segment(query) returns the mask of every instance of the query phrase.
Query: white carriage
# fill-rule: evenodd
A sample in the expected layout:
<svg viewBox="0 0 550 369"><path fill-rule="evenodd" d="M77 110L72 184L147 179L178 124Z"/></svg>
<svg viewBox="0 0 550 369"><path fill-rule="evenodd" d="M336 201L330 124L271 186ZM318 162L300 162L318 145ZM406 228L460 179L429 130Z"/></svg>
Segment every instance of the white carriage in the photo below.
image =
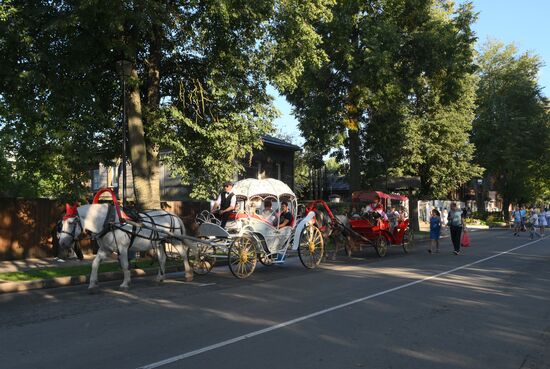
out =
<svg viewBox="0 0 550 369"><path fill-rule="evenodd" d="M235 183L233 190L237 200L237 209L223 229L215 217L208 212L201 213L197 218L199 224L199 237L208 239L210 243L198 244L196 248L190 249L190 263L197 274L205 274L209 272L219 257L227 258L229 267L233 275L238 278L246 278L254 272L258 260L266 266L283 263L289 253L296 252L302 264L309 269L317 267L322 259L324 247L322 234L312 220L314 216L313 211L301 219L297 219L297 199L292 190L283 182L273 179L245 179ZM288 226L280 227L280 209L283 202L287 203L291 218ZM270 201L272 205L271 212L265 205Z"/></svg>

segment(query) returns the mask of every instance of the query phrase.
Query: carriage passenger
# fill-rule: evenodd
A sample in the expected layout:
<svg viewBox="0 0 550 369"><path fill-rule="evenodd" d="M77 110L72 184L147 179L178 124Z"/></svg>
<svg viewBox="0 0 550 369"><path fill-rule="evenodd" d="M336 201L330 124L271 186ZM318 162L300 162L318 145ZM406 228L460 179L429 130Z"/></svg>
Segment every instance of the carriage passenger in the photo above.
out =
<svg viewBox="0 0 550 369"><path fill-rule="evenodd" d="M281 212L279 218L279 222L278 229L282 228L286 226L291 226L292 218L292 216L288 208L288 203L286 202L282 202L281 205Z"/></svg>
<svg viewBox="0 0 550 369"><path fill-rule="evenodd" d="M400 206L400 211L398 212L399 216L399 222L402 222L409 218L409 216L407 212L405 207L404 206Z"/></svg>
<svg viewBox="0 0 550 369"><path fill-rule="evenodd" d="M392 206L387 214L390 225L390 232L392 232L394 228L398 225L400 214L396 209L395 206Z"/></svg>
<svg viewBox="0 0 550 369"><path fill-rule="evenodd" d="M365 213L370 214L377 213L381 219L385 220L385 221L389 220L380 201L380 196L376 195L372 203L365 208Z"/></svg>
<svg viewBox="0 0 550 369"><path fill-rule="evenodd" d="M264 208L262 212L262 216L265 221L273 225L276 221L276 217L272 208L272 202L269 198L264 201Z"/></svg>

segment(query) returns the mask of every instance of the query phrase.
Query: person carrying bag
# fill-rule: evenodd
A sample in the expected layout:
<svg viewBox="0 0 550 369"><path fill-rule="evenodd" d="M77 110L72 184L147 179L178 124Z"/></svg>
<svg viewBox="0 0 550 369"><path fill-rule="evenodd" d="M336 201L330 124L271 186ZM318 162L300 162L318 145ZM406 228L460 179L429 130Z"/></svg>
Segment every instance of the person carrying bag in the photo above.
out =
<svg viewBox="0 0 550 369"><path fill-rule="evenodd" d="M456 255L460 255L461 238L464 221L463 212L457 208L457 205L454 201L451 205L451 209L448 216L448 224L450 228L451 239L453 244L454 249L453 253Z"/></svg>

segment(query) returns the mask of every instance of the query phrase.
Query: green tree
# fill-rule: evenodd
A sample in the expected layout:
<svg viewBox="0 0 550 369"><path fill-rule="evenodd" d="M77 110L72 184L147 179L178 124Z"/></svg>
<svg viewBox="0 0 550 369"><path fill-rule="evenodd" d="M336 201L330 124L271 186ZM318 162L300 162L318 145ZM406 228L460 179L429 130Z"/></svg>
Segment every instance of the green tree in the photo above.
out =
<svg viewBox="0 0 550 369"><path fill-rule="evenodd" d="M550 115L548 109L548 102L542 94L537 79L541 64L540 57L527 53L520 54L514 45L506 45L497 41L488 41L482 48L478 57L480 72L480 80L477 92L477 104L476 117L474 121L473 140L477 148L477 161L486 168L488 173L494 180L495 189L502 195L506 219L508 219L508 208L510 203L516 202L525 203L532 202L543 197L550 186L550 172L548 162L550 143Z"/></svg>
<svg viewBox="0 0 550 369"><path fill-rule="evenodd" d="M0 85L2 134L28 132L27 140L13 134L8 143L17 163L28 161L31 156L21 148L27 145L55 157L68 168L59 174L74 173L75 183L81 183L90 165L97 161L108 162L117 156L121 133L118 121L121 106L120 75L126 80L129 136L129 155L132 167L137 204L143 208L156 208L160 206L159 175L159 150L164 147L172 152L164 160L185 184L192 184L194 197L210 197L221 182L243 168L237 162L261 144L260 136L269 131L275 114L271 97L265 92L268 80L280 89L293 90L305 60L315 63L323 60L324 54L316 46L320 40L311 24L328 19L330 0L265 0L246 3L208 0L176 1L116 0L106 6L102 1L35 1L13 0L9 6L16 10L10 13L3 9L0 27L0 63L3 67ZM51 172L41 167L51 159L39 157L29 168L44 179ZM46 146L43 151L36 142Z"/></svg>
<svg viewBox="0 0 550 369"><path fill-rule="evenodd" d="M474 37L470 27L475 17L470 3L455 7L451 1L378 0L374 1L347 0L338 3L333 9L332 21L319 24L317 28L323 39L322 46L328 56L328 61L320 65L307 65L297 88L286 95L293 105L308 148L317 154L313 166L320 166L322 157L336 147L340 159L346 159L351 190L356 190L369 179L396 173L419 175L424 178L423 192L429 194L455 186L476 171L469 168L471 146L463 145L467 153L454 156L434 148L448 144L440 140L452 136L432 134L430 126L456 133L460 129L465 144L468 140L469 124L457 124L460 128L454 129L452 120L465 112L467 117L472 117L471 95L473 48ZM453 175L443 174L437 166L445 163L450 157L454 159ZM425 146L429 132L432 146L428 151ZM466 105L459 102L466 93ZM435 174L439 175L437 179L429 179Z"/></svg>

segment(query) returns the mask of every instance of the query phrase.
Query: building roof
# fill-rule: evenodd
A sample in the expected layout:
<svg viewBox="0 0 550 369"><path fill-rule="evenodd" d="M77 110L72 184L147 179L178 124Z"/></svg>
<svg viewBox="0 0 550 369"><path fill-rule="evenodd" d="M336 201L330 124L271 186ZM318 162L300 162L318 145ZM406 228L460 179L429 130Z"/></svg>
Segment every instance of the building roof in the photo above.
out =
<svg viewBox="0 0 550 369"><path fill-rule="evenodd" d="M261 137L264 143L264 144L278 147L283 148L294 151L300 151L303 149L298 146L278 138L269 135L265 135Z"/></svg>

